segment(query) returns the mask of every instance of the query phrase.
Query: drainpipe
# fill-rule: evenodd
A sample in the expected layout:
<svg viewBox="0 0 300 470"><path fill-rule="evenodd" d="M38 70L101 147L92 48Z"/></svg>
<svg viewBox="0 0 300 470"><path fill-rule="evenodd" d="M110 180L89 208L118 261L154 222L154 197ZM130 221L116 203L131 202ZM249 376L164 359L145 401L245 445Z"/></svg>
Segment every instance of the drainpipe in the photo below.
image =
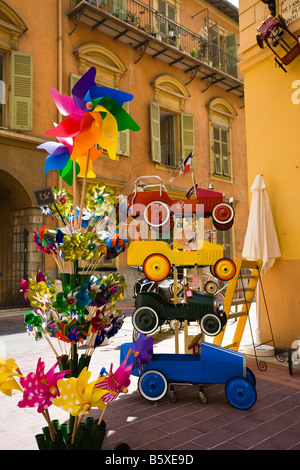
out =
<svg viewBox="0 0 300 470"><path fill-rule="evenodd" d="M57 0L57 12L58 24L57 51L57 60L58 78L57 76L58 84L58 90L61 94L62 92L62 39L63 41L62 32L62 0ZM62 118L61 114L58 111L58 122L61 122Z"/></svg>
<svg viewBox="0 0 300 470"><path fill-rule="evenodd" d="M57 32L58 30L57 39L57 88L58 92L62 94L62 61L63 63L62 54L62 44L63 40L62 31L63 26L62 25L62 0L57 0ZM58 188L62 188L62 180L60 176L58 174ZM57 120L59 124L62 120L62 116L60 112L58 110L58 113Z"/></svg>

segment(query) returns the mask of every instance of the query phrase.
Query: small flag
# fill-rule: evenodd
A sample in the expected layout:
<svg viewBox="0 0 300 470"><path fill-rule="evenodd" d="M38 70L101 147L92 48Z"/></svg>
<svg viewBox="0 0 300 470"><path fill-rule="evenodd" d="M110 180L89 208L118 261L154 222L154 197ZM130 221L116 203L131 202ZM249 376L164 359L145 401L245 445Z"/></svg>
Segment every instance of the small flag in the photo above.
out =
<svg viewBox="0 0 300 470"><path fill-rule="evenodd" d="M185 174L185 173L189 172L191 163L193 157L192 152L191 152L185 160L184 163L182 172Z"/></svg>

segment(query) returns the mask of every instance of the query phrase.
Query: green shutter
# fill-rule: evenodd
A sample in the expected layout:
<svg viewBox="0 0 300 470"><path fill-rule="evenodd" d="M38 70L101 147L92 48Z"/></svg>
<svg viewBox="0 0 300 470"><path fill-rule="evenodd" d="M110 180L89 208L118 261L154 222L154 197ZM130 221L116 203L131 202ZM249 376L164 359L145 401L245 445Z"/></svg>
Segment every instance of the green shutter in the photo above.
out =
<svg viewBox="0 0 300 470"><path fill-rule="evenodd" d="M18 130L32 130L33 120L33 65L32 54L13 51L11 53L11 123L11 128Z"/></svg>
<svg viewBox="0 0 300 470"><path fill-rule="evenodd" d="M152 160L158 163L161 163L161 155L160 132L160 108L158 104L154 102L150 102L150 118L151 140L151 152Z"/></svg>
<svg viewBox="0 0 300 470"><path fill-rule="evenodd" d="M226 73L236 78L238 77L237 56L237 37L236 33L232 33L234 34L227 35L225 38L226 60Z"/></svg>
<svg viewBox="0 0 300 470"><path fill-rule="evenodd" d="M120 131L118 134L117 154L125 156L129 156L130 151L129 142L130 137L130 133L129 129L125 129L127 130ZM129 114L129 102L124 102L123 107L128 114Z"/></svg>
<svg viewBox="0 0 300 470"><path fill-rule="evenodd" d="M192 151L193 156L195 154L195 148L194 125L194 114L189 114L181 113L181 136L182 154L185 159ZM191 163L191 169L195 169L195 164L196 156L194 156Z"/></svg>
<svg viewBox="0 0 300 470"><path fill-rule="evenodd" d="M221 60L220 59L220 40L219 25L220 24L216 23L215 24L208 28L209 51L209 60L211 61L211 65L218 68L220 64Z"/></svg>
<svg viewBox="0 0 300 470"><path fill-rule="evenodd" d="M229 130L215 126L213 126L213 144L214 166L214 173L219 176L229 177L231 176L230 165L230 160L229 137Z"/></svg>

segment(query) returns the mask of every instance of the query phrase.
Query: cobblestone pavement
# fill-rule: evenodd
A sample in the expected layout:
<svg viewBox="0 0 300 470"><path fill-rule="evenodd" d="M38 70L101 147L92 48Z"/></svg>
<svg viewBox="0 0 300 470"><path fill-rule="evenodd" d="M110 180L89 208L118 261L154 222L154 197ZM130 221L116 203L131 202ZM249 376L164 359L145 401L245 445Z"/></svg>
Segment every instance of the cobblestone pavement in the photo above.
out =
<svg viewBox="0 0 300 470"><path fill-rule="evenodd" d="M214 450L300 450L300 369L297 365L290 376L286 362L282 364L273 358L267 360L267 371L259 371L254 357L247 357L247 365L254 373L256 377L257 400L253 407L244 411L232 407L226 399L223 385L208 385L203 388L208 398L207 404L200 401L197 386L176 386L177 401L173 402L168 393L162 400L155 404L146 401L137 391L137 377L132 377L129 393L121 396L110 404L105 416L107 431L103 445L103 450L113 450L119 442L126 442L132 450L189 451ZM54 354L45 340L37 342L24 331L22 311L11 312L0 313L0 356L15 359L24 375L35 369L37 360L40 356L46 364L46 371L55 363ZM0 450L37 450L35 437L45 425L44 418L33 409L22 409L17 406L20 396L20 392L14 392L11 398L0 393ZM96 349L91 360L92 379L96 377L102 367L109 368L112 362L116 367L119 363L120 344L132 341L132 328L131 321L132 303L123 305L126 316L123 327L109 343ZM174 352L174 332L167 326L154 335L154 351L167 352ZM67 420L66 413L52 405L50 412L51 419Z"/></svg>

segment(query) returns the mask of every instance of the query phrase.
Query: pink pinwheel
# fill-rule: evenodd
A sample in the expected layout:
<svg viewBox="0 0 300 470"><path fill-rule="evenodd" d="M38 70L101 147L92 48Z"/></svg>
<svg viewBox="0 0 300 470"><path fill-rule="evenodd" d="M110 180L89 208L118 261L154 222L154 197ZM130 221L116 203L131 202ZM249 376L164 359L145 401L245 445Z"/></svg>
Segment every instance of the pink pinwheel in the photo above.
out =
<svg viewBox="0 0 300 470"><path fill-rule="evenodd" d="M138 353L129 348L128 354L122 363L113 374L112 367L114 366L111 364L110 370L109 374L103 376L103 380L95 385L95 387L110 391L102 396L102 400L106 403L108 403L116 399L120 392L127 393L130 382L130 376L132 368L133 363L127 365L128 359L132 352L136 357Z"/></svg>
<svg viewBox="0 0 300 470"><path fill-rule="evenodd" d="M56 373L54 371L59 362L58 360L53 367L45 374L44 370L45 368L45 363L39 358L37 365L36 373L30 373L25 377L20 377L20 383L24 389L23 398L17 405L22 408L29 407L37 407L37 411L43 414L52 403L54 398L58 396L59 392L57 384L58 380L63 378L66 374L72 371L67 370Z"/></svg>

